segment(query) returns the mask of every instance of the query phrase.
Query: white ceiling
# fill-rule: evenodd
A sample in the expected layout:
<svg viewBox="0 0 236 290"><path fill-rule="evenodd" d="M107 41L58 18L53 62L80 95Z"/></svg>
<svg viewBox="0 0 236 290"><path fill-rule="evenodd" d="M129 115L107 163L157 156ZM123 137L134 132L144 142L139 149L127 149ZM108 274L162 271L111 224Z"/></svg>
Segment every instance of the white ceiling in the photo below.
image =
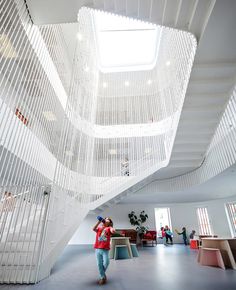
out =
<svg viewBox="0 0 236 290"><path fill-rule="evenodd" d="M192 171L200 165L219 121L236 80L236 39L235 35L236 27L236 0L230 0L175 0L147 0L143 1L129 0L110 1L106 0L88 0L81 1L71 0L69 6L67 0L27 0L31 16L35 24L41 24L71 22L75 22L77 17L77 11L84 5L153 22L189 31L195 34L199 42L195 60L186 96L170 163L168 167L157 172L152 176L152 180L173 177ZM204 184L183 192L150 194L144 189L126 198L124 202L173 202L193 201L214 199L234 194L235 178L230 170ZM74 39L74 32L69 30L65 33L65 37L71 50ZM150 184L144 188L152 188Z"/></svg>
<svg viewBox="0 0 236 290"><path fill-rule="evenodd" d="M178 203L199 202L235 196L236 201L236 166L233 166L224 172L208 181L203 184L192 187L180 192L179 191L173 192L156 192L154 183L149 184L140 190L130 195L123 197L120 202L121 204L128 203L132 204L155 203Z"/></svg>

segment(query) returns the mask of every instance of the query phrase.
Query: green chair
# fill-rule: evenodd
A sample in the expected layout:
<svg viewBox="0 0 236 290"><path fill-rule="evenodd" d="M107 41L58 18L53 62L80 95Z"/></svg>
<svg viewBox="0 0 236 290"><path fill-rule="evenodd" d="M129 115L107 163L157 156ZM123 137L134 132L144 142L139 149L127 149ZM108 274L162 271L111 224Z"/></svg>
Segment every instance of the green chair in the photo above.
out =
<svg viewBox="0 0 236 290"><path fill-rule="evenodd" d="M115 248L114 258L115 260L120 259L128 259L130 258L127 245L116 245Z"/></svg>

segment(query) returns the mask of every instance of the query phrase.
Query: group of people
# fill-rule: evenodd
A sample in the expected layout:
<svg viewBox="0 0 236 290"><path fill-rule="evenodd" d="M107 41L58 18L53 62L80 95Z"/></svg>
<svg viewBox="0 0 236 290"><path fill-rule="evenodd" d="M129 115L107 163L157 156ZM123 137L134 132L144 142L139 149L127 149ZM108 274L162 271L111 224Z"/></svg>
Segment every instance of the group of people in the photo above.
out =
<svg viewBox="0 0 236 290"><path fill-rule="evenodd" d="M173 245L173 234L168 225L164 226L166 227L161 227L160 232L161 232L161 236L164 240L165 238L165 244L169 244ZM176 228L175 231L178 235L182 235L184 244L187 245L188 245L188 243L187 232L186 227L183 227L181 232L179 232ZM194 239L196 232L197 231L193 230L192 231L189 236L189 239ZM169 242L170 240L170 244Z"/></svg>
<svg viewBox="0 0 236 290"><path fill-rule="evenodd" d="M168 225L164 226L166 227L161 227L161 237L164 239L165 243L165 244L169 244L169 240L170 240L170 244L173 245L173 234Z"/></svg>
<svg viewBox="0 0 236 290"><path fill-rule="evenodd" d="M121 162L121 172L123 176L128 176L130 175L129 170L129 161L127 157Z"/></svg>
<svg viewBox="0 0 236 290"><path fill-rule="evenodd" d="M14 210L16 201L15 197L11 192L5 191L0 203L0 211L5 212L12 212Z"/></svg>
<svg viewBox="0 0 236 290"><path fill-rule="evenodd" d="M100 216L97 217L98 221L94 226L92 230L96 232L96 237L94 246L98 269L100 277L98 281L99 285L104 285L107 281L106 271L109 265L109 255L111 235L115 233L115 229L113 227L113 223L110 217L103 218ZM166 227L161 227L161 237L165 240L165 244L169 244L173 245L173 234L168 225L164 226ZM178 235L182 235L183 237L184 244L187 245L188 241L186 227L183 227L180 233L176 228L175 231ZM190 239L194 239L196 231L193 229L189 236Z"/></svg>
<svg viewBox="0 0 236 290"><path fill-rule="evenodd" d="M182 231L183 232L179 232L177 229L176 232L178 235L182 235L183 236L183 240L185 245L188 245L187 231L185 226L184 228L183 226ZM189 236L189 238L190 240L195 238L196 231L194 230L193 229Z"/></svg>

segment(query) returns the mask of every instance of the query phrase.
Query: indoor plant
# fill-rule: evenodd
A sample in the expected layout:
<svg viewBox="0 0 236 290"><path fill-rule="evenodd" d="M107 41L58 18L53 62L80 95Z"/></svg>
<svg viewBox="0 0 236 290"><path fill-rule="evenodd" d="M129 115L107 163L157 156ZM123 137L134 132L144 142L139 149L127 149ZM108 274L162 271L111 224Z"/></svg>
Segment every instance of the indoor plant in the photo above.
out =
<svg viewBox="0 0 236 290"><path fill-rule="evenodd" d="M140 238L142 238L143 234L147 233L148 227L143 225L147 220L148 219L148 215L146 214L144 210L140 212L139 217L136 215L134 211L130 211L132 212L128 214L128 215L131 225L136 226L136 230Z"/></svg>

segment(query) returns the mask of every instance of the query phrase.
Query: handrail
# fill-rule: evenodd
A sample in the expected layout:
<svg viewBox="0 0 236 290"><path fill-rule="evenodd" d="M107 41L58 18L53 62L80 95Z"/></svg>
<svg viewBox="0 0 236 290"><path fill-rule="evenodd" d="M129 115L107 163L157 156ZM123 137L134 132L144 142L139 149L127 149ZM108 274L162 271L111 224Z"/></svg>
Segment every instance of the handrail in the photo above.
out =
<svg viewBox="0 0 236 290"><path fill-rule="evenodd" d="M163 165L163 160L155 164L153 160L150 163L150 159L146 159L148 158L154 154L158 152L157 151L155 152L150 152L147 156L147 154L143 155L140 159L136 160L136 162L132 164L133 169L132 172L135 173L143 171L149 168L152 172L153 170L150 169L155 169L157 170L169 163L170 155L169 153L167 157L162 159L167 162L164 162L164 164ZM118 175L120 176L114 176L107 178L100 183L101 188L100 189L103 193L101 197L107 194L113 190L117 184L122 185L124 185L131 182L130 181L134 179L132 178L138 178L136 177L141 176L141 174L139 175L134 175L124 176ZM129 174L130 172L130 166L129 168ZM111 182L113 186L111 187ZM144 162L147 161L149 162ZM135 164L136 166L133 165Z"/></svg>
<svg viewBox="0 0 236 290"><path fill-rule="evenodd" d="M16 198L19 196L23 195L24 194L29 193L29 191L27 191L17 194L12 195L7 197L2 198L0 201L1 202L2 202L9 199Z"/></svg>

